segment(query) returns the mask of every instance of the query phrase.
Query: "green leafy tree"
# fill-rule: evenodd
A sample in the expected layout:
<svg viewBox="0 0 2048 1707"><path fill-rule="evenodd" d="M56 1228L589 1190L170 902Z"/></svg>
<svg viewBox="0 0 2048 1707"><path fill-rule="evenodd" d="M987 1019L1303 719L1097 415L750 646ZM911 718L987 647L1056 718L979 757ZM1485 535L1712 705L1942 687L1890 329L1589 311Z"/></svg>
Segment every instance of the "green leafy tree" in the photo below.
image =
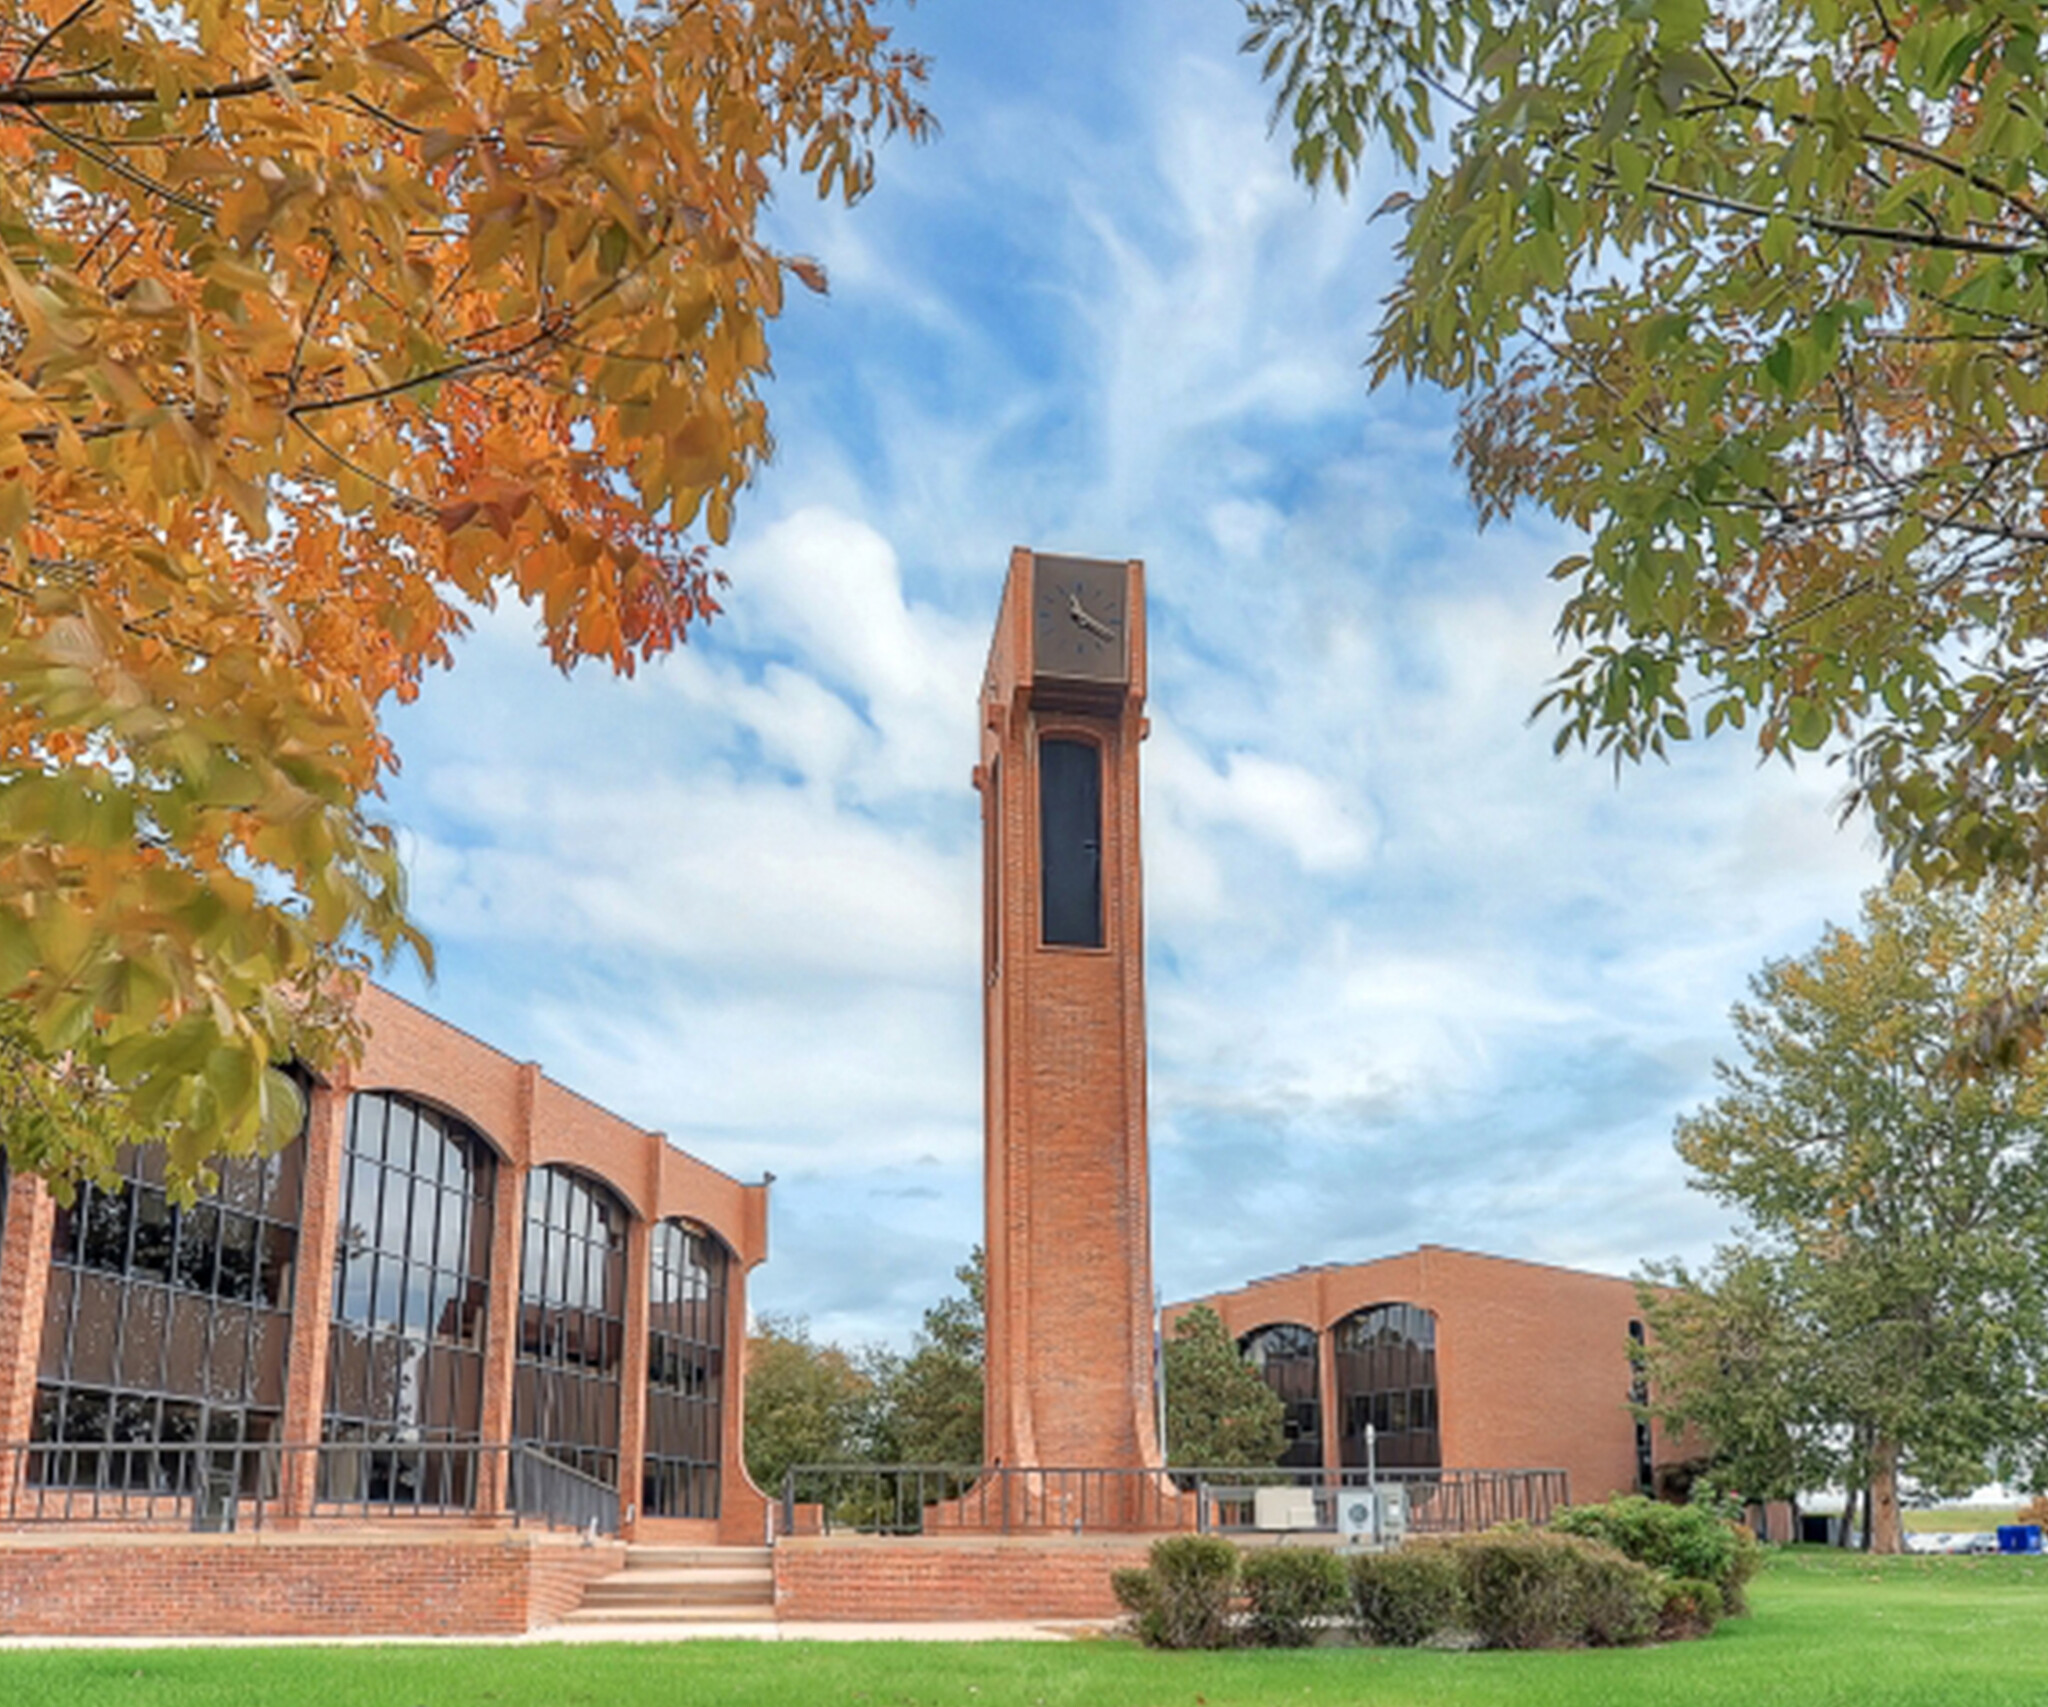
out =
<svg viewBox="0 0 2048 1707"><path fill-rule="evenodd" d="M1170 1465L1195 1467L1274 1466L1285 1449L1284 1402L1239 1352L1217 1313L1203 1304L1180 1315L1163 1347L1167 1458Z"/></svg>
<svg viewBox="0 0 2048 1707"><path fill-rule="evenodd" d="M745 1389L745 1455L748 1472L755 1485L771 1495L780 1494L787 1471L794 1465L863 1462L874 1456L878 1385L868 1361L833 1344L816 1343L804 1318L764 1315L748 1338Z"/></svg>
<svg viewBox="0 0 2048 1707"><path fill-rule="evenodd" d="M1404 217L1398 278L1371 351L1374 377L1423 378L1468 394L1457 450L1483 521L1534 502L1587 536L1552 572L1568 591L1558 629L1570 661L1544 701L1574 740L1631 760L1717 728L1748 729L1764 754L1827 750L1847 763L1849 810L1867 809L1891 851L1927 878L2048 871L2048 380L2048 82L2040 8L2007 0L1246 0L1250 31L1303 177L1346 189L1375 138L1416 183L1381 206Z"/></svg>
<svg viewBox="0 0 2048 1707"><path fill-rule="evenodd" d="M1813 1325L1797 1314L1784 1258L1745 1248L1722 1249L1709 1269L1698 1274L1681 1264L1652 1265L1638 1297L1654 1338L1645 1346L1632 1348L1647 1373L1667 1419L1693 1425L1710 1445L1714 1484L1731 1488L1747 1501L1796 1500L1802 1491L1827 1485L1842 1469L1833 1422L1822 1402Z"/></svg>
<svg viewBox="0 0 2048 1707"><path fill-rule="evenodd" d="M979 1245L954 1273L963 1291L947 1296L927 1310L909 1356L893 1363L883 1384L885 1456L902 1463L974 1466L983 1460L986 1274L984 1253Z"/></svg>
<svg viewBox="0 0 2048 1707"><path fill-rule="evenodd" d="M1992 1472L2028 1485L2048 1462L2048 1416L2038 1372L2048 1364L2048 1289L2039 1255L2048 1237L2048 1059L2039 1051L2002 1067L1963 1071L1956 1047L1988 1007L2048 988L2048 912L2024 893L1993 889L1976 898L1927 892L1907 878L1866 898L1861 931L1832 930L1809 955L1767 965L1733 1013L1742 1059L1718 1065L1724 1093L1678 1126L1677 1146L1698 1187L1740 1212L1747 1224L1698 1289L1653 1308L1652 1376L1665 1414L1723 1438L1759 1491L1779 1492L1828 1470L1848 1485L1867 1484L1875 1549L1898 1551L1901 1479L1937 1493L1962 1492Z"/></svg>

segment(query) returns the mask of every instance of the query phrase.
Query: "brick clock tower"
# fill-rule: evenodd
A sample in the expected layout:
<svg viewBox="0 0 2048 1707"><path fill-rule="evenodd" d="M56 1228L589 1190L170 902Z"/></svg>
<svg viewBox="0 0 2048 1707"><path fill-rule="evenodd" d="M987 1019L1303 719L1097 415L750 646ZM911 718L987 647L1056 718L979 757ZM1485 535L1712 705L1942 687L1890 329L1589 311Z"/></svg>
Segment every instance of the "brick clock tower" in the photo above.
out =
<svg viewBox="0 0 2048 1707"><path fill-rule="evenodd" d="M1013 551L981 695L981 761L975 773L984 825L987 1346L985 1448L989 1461L1015 1467L1159 1466L1153 1375L1138 754L1146 733L1143 565Z"/></svg>

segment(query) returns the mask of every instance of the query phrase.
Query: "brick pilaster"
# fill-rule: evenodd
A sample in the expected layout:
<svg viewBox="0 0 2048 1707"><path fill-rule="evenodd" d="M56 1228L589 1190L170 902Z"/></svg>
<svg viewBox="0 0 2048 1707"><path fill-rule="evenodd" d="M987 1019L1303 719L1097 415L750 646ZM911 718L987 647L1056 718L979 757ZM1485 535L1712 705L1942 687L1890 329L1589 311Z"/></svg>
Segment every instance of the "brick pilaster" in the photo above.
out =
<svg viewBox="0 0 2048 1707"><path fill-rule="evenodd" d="M56 1206L48 1191L35 1176L17 1175L9 1183L3 1244L0 1248L0 1443L20 1442L30 1438ZM0 1514L11 1508L19 1463L13 1452L0 1452Z"/></svg>
<svg viewBox="0 0 2048 1707"><path fill-rule="evenodd" d="M315 1448L321 1440L341 1198L341 1180L352 1091L346 1076L313 1087L310 1093L305 1145L301 1214L293 1288L283 1439L290 1448ZM316 1453L308 1449L289 1453L281 1495L287 1517L311 1511L317 1488Z"/></svg>
<svg viewBox="0 0 2048 1707"><path fill-rule="evenodd" d="M651 1223L635 1214L628 1221L624 1310L624 1351L621 1373L620 1441L618 1460L618 1480L623 1532L630 1540L642 1497L649 1345L649 1302L651 1271Z"/></svg>
<svg viewBox="0 0 2048 1707"><path fill-rule="evenodd" d="M521 1264L526 1184L533 1147L534 1119L540 1073L536 1063L523 1063L520 1069L515 1132L511 1135L516 1152L499 1158L493 1203L489 1309L487 1315L480 1423L485 1444L505 1445L511 1441L514 1384L521 1303ZM476 1501L479 1515L497 1515L507 1511L506 1456L486 1458Z"/></svg>

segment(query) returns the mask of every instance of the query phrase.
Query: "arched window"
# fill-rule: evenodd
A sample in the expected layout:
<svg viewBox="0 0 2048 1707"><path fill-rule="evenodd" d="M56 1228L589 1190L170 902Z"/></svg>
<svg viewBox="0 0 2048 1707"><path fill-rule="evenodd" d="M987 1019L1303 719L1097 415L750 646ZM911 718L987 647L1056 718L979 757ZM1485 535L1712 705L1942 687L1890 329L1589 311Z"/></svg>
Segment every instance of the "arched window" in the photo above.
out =
<svg viewBox="0 0 2048 1707"><path fill-rule="evenodd" d="M1284 1401L1286 1408L1284 1422L1286 1447L1279 1461L1281 1465L1314 1467L1322 1464L1318 1339L1314 1330L1301 1324L1284 1323L1264 1326L1244 1336L1239 1343L1240 1352Z"/></svg>
<svg viewBox="0 0 2048 1707"><path fill-rule="evenodd" d="M166 1193L162 1147L126 1148L116 1159L118 1186L82 1185L73 1204L55 1217L32 1435L79 1448L43 1458L41 1474L50 1483L183 1490L200 1468L189 1455L90 1451L92 1445L236 1445L275 1441L281 1433L305 1146L301 1136L270 1157L218 1159L212 1164L218 1184L184 1209ZM234 1468L237 1477L256 1477L254 1456Z"/></svg>
<svg viewBox="0 0 2048 1707"><path fill-rule="evenodd" d="M322 1455L328 1494L335 1497L467 1506L474 1497L467 1454L395 1454L371 1448L475 1443L481 1439L484 1338L488 1303L495 1162L483 1138L462 1122L399 1094L370 1092L352 1097L342 1180L323 1431L329 1447L363 1446L360 1455L333 1450Z"/></svg>
<svg viewBox="0 0 2048 1707"><path fill-rule="evenodd" d="M710 1231L683 1220L669 1218L652 1228L643 1510L649 1516L712 1518L719 1516L722 1401L729 1257L724 1244Z"/></svg>
<svg viewBox="0 0 2048 1707"><path fill-rule="evenodd" d="M1439 1468L1441 1463L1435 1354L1436 1328L1433 1312L1408 1303L1386 1303L1359 1310L1335 1326L1336 1385L1343 1430L1341 1461L1347 1467L1367 1464L1366 1425L1374 1426L1374 1460L1382 1468Z"/></svg>
<svg viewBox="0 0 2048 1707"><path fill-rule="evenodd" d="M528 1173L521 1269L519 1335L514 1387L513 1438L617 1487L628 1212L606 1187L557 1166L540 1166Z"/></svg>

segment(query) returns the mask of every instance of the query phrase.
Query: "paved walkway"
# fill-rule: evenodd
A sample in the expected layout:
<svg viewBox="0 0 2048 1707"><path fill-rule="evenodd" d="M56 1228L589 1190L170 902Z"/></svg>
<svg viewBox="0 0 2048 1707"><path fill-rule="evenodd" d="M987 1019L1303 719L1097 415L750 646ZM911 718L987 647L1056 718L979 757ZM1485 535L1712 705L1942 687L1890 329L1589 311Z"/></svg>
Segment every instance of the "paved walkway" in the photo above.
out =
<svg viewBox="0 0 2048 1707"><path fill-rule="evenodd" d="M763 1641L917 1641L921 1642L1062 1641L1094 1638L1111 1628L1101 1621L949 1621L888 1623L708 1622L691 1624L615 1624L599 1626L552 1626L515 1636L375 1637L84 1637L0 1636L0 1650L64 1648L137 1649L177 1647L374 1646L378 1645L515 1646L594 1643L661 1643L715 1638Z"/></svg>

